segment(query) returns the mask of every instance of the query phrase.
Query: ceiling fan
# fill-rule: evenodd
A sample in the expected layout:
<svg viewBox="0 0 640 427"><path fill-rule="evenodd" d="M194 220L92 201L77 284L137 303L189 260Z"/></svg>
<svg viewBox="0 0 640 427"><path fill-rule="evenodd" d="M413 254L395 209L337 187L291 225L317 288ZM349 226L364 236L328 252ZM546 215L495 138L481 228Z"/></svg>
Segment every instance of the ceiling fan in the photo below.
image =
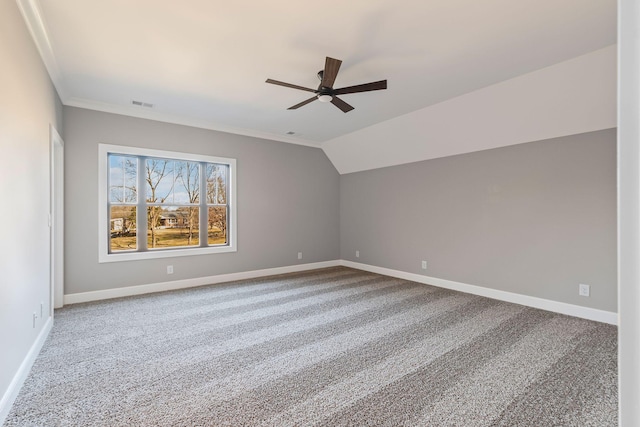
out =
<svg viewBox="0 0 640 427"><path fill-rule="evenodd" d="M317 89L313 89L278 81L271 79L267 79L266 83L278 85L314 93L314 96L287 109L292 110L297 109L316 100L323 102L330 102L345 113L347 113L355 108L336 96L339 95L387 89L387 80L384 80L336 89L332 88L341 65L342 61L327 56L324 69L318 72L318 77L321 81Z"/></svg>

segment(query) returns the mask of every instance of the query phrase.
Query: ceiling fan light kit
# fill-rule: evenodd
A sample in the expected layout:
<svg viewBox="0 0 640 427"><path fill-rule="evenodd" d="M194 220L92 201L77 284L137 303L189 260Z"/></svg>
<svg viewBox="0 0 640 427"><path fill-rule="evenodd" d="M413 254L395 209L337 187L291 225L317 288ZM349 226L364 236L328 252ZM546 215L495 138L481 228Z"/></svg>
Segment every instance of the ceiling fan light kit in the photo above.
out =
<svg viewBox="0 0 640 427"><path fill-rule="evenodd" d="M325 68L317 73L320 83L317 89L313 89L287 83L267 78L266 83L287 87L314 93L316 95L289 108L289 110L297 109L314 101L317 99L321 102L326 103L330 102L346 114L355 108L336 96L354 93L387 89L387 80L383 80L364 84L335 89L333 87L336 78L341 65L342 61L330 57L326 57Z"/></svg>

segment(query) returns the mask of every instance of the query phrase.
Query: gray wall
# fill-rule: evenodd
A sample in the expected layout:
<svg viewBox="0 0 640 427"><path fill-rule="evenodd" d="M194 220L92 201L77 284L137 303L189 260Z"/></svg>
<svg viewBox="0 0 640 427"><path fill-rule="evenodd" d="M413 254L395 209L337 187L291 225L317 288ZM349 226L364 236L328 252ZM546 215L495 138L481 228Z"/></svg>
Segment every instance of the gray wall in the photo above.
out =
<svg viewBox="0 0 640 427"><path fill-rule="evenodd" d="M49 201L49 125L53 124L62 134L62 106L18 9L16 1L0 1L0 149L3 161L0 167L0 199L2 203L0 222L3 226L0 241L0 401L6 394L10 384L49 316L50 305L49 260L50 256L48 219ZM44 303L44 317L38 319L34 329L31 314L40 312L40 302ZM7 408L0 408L0 424L2 421L2 410Z"/></svg>
<svg viewBox="0 0 640 427"><path fill-rule="evenodd" d="M100 290L307 263L339 259L339 175L324 153L319 149L140 119L70 107L64 107L65 147L65 294ZM235 158L237 163L238 227L238 252L230 253L98 264L98 143L116 144ZM170 264L174 266L174 275L167 275L165 267ZM303 251L304 259L299 261L296 254Z"/></svg>
<svg viewBox="0 0 640 427"><path fill-rule="evenodd" d="M340 180L340 198L341 258L372 265L609 311L617 312L616 241L616 132L612 129L403 165L343 175ZM578 283L591 284L591 298L578 297ZM428 260L428 271L421 270L421 260ZM360 250L360 258L355 258L355 250Z"/></svg>

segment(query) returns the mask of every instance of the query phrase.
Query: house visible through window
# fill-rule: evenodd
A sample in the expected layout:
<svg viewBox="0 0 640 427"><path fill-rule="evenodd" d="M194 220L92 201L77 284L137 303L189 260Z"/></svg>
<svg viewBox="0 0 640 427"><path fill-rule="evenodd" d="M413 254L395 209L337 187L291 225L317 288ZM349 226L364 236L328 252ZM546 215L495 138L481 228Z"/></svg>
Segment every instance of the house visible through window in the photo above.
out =
<svg viewBox="0 0 640 427"><path fill-rule="evenodd" d="M235 251L235 160L223 158L100 144L101 178L101 210L106 220L100 222L106 227L102 232L100 262Z"/></svg>

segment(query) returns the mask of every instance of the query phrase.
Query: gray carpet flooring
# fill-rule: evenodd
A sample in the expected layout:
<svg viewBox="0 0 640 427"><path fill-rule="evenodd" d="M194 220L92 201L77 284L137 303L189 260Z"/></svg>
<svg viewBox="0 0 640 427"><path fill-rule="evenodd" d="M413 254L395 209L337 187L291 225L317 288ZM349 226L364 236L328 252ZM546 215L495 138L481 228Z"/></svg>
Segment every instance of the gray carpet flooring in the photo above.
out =
<svg viewBox="0 0 640 427"><path fill-rule="evenodd" d="M143 296L69 306L55 312L55 325L9 415L4 426L455 426L617 426L617 327L346 268L340 267Z"/></svg>

